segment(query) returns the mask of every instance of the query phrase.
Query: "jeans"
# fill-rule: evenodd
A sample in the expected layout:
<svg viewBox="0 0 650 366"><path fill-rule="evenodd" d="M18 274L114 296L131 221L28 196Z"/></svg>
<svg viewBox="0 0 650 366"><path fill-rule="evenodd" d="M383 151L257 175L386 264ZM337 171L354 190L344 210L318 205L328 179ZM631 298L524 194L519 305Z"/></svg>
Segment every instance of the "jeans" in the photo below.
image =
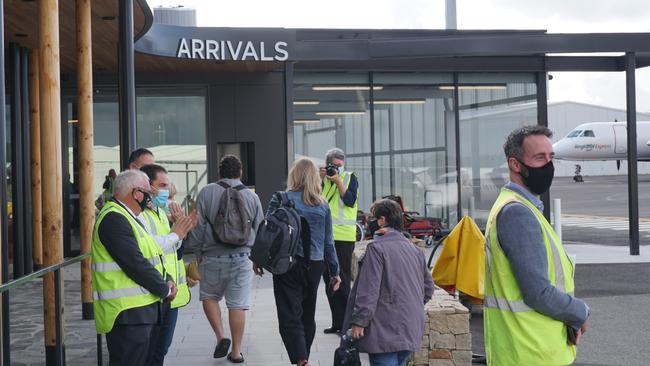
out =
<svg viewBox="0 0 650 366"><path fill-rule="evenodd" d="M369 354L369 360L371 366L401 366L405 365L407 359L411 353L410 351L396 351L398 352L380 353L373 353Z"/></svg>
<svg viewBox="0 0 650 366"><path fill-rule="evenodd" d="M172 341L177 320L178 314L178 308L173 309L167 308L168 309L163 309L162 314L161 324L154 325L151 334L151 342L149 346L149 351L147 365L152 366L163 366L164 358L167 353Z"/></svg>

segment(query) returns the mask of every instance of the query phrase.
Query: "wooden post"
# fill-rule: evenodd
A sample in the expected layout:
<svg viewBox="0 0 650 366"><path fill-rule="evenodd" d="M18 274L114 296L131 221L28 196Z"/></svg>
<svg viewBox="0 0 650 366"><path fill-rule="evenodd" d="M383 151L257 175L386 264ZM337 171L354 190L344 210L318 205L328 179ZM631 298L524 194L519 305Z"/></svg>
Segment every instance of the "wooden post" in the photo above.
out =
<svg viewBox="0 0 650 366"><path fill-rule="evenodd" d="M34 49L30 51L29 66L30 113L31 151L31 165L32 215L32 230L33 250L32 257L34 264L34 270L42 269L43 263L42 227L41 175L41 151L39 86L39 55L38 50Z"/></svg>
<svg viewBox="0 0 650 366"><path fill-rule="evenodd" d="M62 205L62 185L60 85L59 25L58 0L39 0L39 45L41 134L48 137L42 140L41 156L42 170L43 233L43 244L44 266L49 266L61 262L63 258ZM50 273L44 279L44 304L46 361L46 365L54 365L58 364L56 345L56 328L54 274ZM61 287L61 298L63 298L63 285ZM61 306L61 318L63 313L63 303ZM63 282L63 274L60 281Z"/></svg>
<svg viewBox="0 0 650 366"><path fill-rule="evenodd" d="M80 232L81 254L88 253L91 249L92 233L95 220L95 213L93 183L94 160L93 155L93 100L92 55L91 12L91 0L76 0L77 52L78 73L77 82L78 92L77 96L79 136L78 140L79 154L80 190ZM90 259L86 259L82 263L81 269L82 285L81 291L82 297L82 319L93 319Z"/></svg>

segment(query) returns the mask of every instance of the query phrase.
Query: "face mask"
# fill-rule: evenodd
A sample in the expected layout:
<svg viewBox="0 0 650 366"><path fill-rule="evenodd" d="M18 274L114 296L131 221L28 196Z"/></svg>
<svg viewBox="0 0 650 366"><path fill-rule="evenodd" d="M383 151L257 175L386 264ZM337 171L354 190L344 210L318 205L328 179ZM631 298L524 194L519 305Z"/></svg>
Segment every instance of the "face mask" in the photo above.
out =
<svg viewBox="0 0 650 366"><path fill-rule="evenodd" d="M338 167L338 175L341 176L342 176L344 172L344 168L345 167L342 166Z"/></svg>
<svg viewBox="0 0 650 366"><path fill-rule="evenodd" d="M552 160L543 166L534 168L526 165L520 161L519 162L522 166L526 168L528 174L526 175L520 173L526 185L533 194L540 195L548 191L551 186L554 175L554 166Z"/></svg>
<svg viewBox="0 0 650 366"><path fill-rule="evenodd" d="M139 191L144 194L143 195L144 197L142 201L137 201L137 199L136 198L136 202L138 202L141 211L144 211L147 207L149 203L150 201L151 203L151 195L147 192L145 192Z"/></svg>
<svg viewBox="0 0 650 366"><path fill-rule="evenodd" d="M157 195L153 198L153 202L154 206L159 207L165 207L167 204L169 195L169 191L161 189L160 191L159 189Z"/></svg>

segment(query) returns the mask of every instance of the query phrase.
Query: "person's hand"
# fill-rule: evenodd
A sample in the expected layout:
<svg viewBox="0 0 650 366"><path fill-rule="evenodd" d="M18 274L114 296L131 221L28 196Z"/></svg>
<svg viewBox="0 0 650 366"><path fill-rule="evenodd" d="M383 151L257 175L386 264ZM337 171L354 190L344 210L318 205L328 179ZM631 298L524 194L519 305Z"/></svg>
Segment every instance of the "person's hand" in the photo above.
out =
<svg viewBox="0 0 650 366"><path fill-rule="evenodd" d="M253 263L253 270L255 274L261 277L263 276L264 272L263 268L256 263Z"/></svg>
<svg viewBox="0 0 650 366"><path fill-rule="evenodd" d="M319 174L321 178L321 179L325 177L326 175L326 167L324 166L319 166Z"/></svg>
<svg viewBox="0 0 650 366"><path fill-rule="evenodd" d="M195 224L190 216L183 216L177 221L175 221L171 229L172 232L176 233L181 240L185 238L188 232L193 228Z"/></svg>
<svg viewBox="0 0 650 366"><path fill-rule="evenodd" d="M352 325L351 327L352 333L352 339L356 341L357 341L363 337L364 335L364 328L356 325Z"/></svg>
<svg viewBox="0 0 650 366"><path fill-rule="evenodd" d="M326 176L326 180L327 179L333 183L337 185L340 184L342 184L342 182L338 173L333 176Z"/></svg>
<svg viewBox="0 0 650 366"><path fill-rule="evenodd" d="M164 300L164 302L172 302L174 299L177 293L177 289L176 284L172 281L168 281L167 284L169 289L171 290L169 294Z"/></svg>
<svg viewBox="0 0 650 366"><path fill-rule="evenodd" d="M578 346L582 337L586 332L588 328L588 317L578 331L576 336L576 340L575 345Z"/></svg>
<svg viewBox="0 0 650 366"><path fill-rule="evenodd" d="M331 288L332 292L334 292L338 291L339 288L341 283L341 279L340 276L336 276L331 278L330 283Z"/></svg>
<svg viewBox="0 0 650 366"><path fill-rule="evenodd" d="M169 205L171 216L172 218L172 222L175 222L181 219L184 214L182 207L176 202L172 201Z"/></svg>

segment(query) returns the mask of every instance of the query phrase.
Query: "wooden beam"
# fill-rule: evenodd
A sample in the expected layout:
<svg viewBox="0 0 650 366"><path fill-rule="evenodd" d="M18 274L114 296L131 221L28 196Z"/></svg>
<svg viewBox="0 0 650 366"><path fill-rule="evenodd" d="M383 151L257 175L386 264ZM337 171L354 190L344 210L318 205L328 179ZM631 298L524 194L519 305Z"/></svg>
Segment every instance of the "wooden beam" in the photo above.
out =
<svg viewBox="0 0 650 366"><path fill-rule="evenodd" d="M31 152L31 165L32 215L32 232L33 250L32 257L35 270L41 269L43 265L42 226L41 175L41 153L40 114L39 81L39 55L38 50L34 49L30 51L29 66L30 116Z"/></svg>
<svg viewBox="0 0 650 366"><path fill-rule="evenodd" d="M91 0L76 0L77 48L77 96L79 136L78 140L79 156L80 192L80 230L81 254L89 253L91 249L92 233L95 220L95 214L93 180L94 165L93 150L93 96L92 59ZM92 306L93 298L92 296L90 258L83 260L81 267L82 289L82 319L93 319Z"/></svg>
<svg viewBox="0 0 650 366"><path fill-rule="evenodd" d="M43 232L43 242L44 266L49 266L61 262L63 258L62 203L61 123L60 84L60 57L58 0L39 0L39 54L40 76L39 80L40 90L41 136L48 136L42 140L41 154L42 172ZM44 304L46 360L46 365L53 365L58 364L60 356L56 349L56 320L54 276L51 272L44 279ZM63 304L61 304L61 318L63 313ZM61 275L61 285L63 281L63 275Z"/></svg>

